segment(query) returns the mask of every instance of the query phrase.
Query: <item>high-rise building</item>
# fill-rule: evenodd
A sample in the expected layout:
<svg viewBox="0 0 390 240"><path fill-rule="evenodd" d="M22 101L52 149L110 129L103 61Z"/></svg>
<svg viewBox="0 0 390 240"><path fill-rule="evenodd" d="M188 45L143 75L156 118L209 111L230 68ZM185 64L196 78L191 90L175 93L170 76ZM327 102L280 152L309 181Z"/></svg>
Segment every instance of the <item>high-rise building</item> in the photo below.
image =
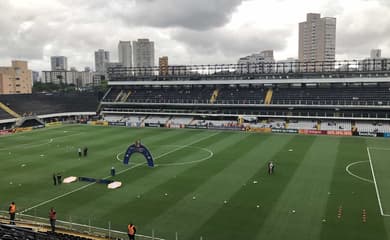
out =
<svg viewBox="0 0 390 240"><path fill-rule="evenodd" d="M118 54L119 62L122 66L127 67L131 67L133 66L132 59L132 49L131 42L129 41L120 41L118 45Z"/></svg>
<svg viewBox="0 0 390 240"><path fill-rule="evenodd" d="M149 39L138 39L137 41L133 41L133 59L134 61L133 66L136 67L153 67L155 64L154 43L153 41L149 41Z"/></svg>
<svg viewBox="0 0 390 240"><path fill-rule="evenodd" d="M32 92L32 71L28 69L28 65L27 61L18 61L14 60L11 67L0 67L0 94L27 94Z"/></svg>
<svg viewBox="0 0 390 240"><path fill-rule="evenodd" d="M330 17L325 17L321 18L321 15L316 13L307 13L307 21L299 23L299 62L314 62L335 61L336 34L336 18Z"/></svg>
<svg viewBox="0 0 390 240"><path fill-rule="evenodd" d="M168 58L167 56L163 56L159 58L159 75L168 75Z"/></svg>
<svg viewBox="0 0 390 240"><path fill-rule="evenodd" d="M105 75L107 71L107 67L106 65L110 60L110 56L109 52L104 50L105 49L100 49L97 51L95 51L95 67L97 73Z"/></svg>
<svg viewBox="0 0 390 240"><path fill-rule="evenodd" d="M52 71L63 70L67 70L68 68L67 57L63 56L52 56L51 59L51 69Z"/></svg>

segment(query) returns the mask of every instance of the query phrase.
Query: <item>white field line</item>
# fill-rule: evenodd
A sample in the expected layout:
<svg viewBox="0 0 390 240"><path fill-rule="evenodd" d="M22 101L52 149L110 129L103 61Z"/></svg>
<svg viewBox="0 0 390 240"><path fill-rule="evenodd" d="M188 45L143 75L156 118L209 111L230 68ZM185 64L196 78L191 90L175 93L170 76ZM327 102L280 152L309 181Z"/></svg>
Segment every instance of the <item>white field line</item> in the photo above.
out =
<svg viewBox="0 0 390 240"><path fill-rule="evenodd" d="M15 136L15 137L18 136L23 136L23 135L36 133L38 131L45 131L55 129L66 127L68 126L66 125L63 125L59 126L47 127L43 128L34 130L25 132L20 132L4 135L0 135L0 138L3 138Z"/></svg>
<svg viewBox="0 0 390 240"><path fill-rule="evenodd" d="M27 208L20 212L21 213L23 214L24 213L32 210L33 209L41 206L56 200L69 195L75 192L79 191L88 187L96 183L90 183L86 185L85 185L68 192L58 196L50 199L46 201L40 203L36 205L29 208ZM125 170L129 170L137 167L143 164L143 163L141 164L137 164Z"/></svg>
<svg viewBox="0 0 390 240"><path fill-rule="evenodd" d="M16 146L5 148L0 148L0 151L4 151L8 150L19 149L19 148L26 149L37 147L50 144L51 143L56 139L69 137L78 135L85 134L82 132L78 132L80 133L70 134L68 135L51 138L50 138L48 142L41 143L35 144L27 143L23 144L19 144Z"/></svg>
<svg viewBox="0 0 390 240"><path fill-rule="evenodd" d="M153 159L156 160L174 152L178 151L182 149L190 146L197 143L209 138L218 134L220 133L218 131L217 133L210 135L207 136L194 141L188 144L180 146L180 147L175 148L172 150L167 152L160 155ZM130 169L126 169L119 171L118 174L120 174L129 170ZM111 176L106 177L108 178ZM141 163L144 164L146 163Z"/></svg>
<svg viewBox="0 0 390 240"><path fill-rule="evenodd" d="M389 216L386 214L384 214L381 201L380 196L379 190L377 184L374 171L372 161L370 152L369 147L366 148L367 150L369 160L372 173L374 184L376 192L378 202L380 210L381 215L384 216Z"/></svg>
<svg viewBox="0 0 390 240"><path fill-rule="evenodd" d="M20 212L20 213L24 213L41 206L54 201L63 197L67 196L71 194L79 191L93 185L94 183L90 183L88 184L58 196L45 201L38 204L34 206L27 208ZM174 149L158 156L154 159L158 159L167 155L194 144L199 142L216 135L220 133L219 132L215 133L215 134L204 137L190 143ZM128 171L132 169L142 165L146 163L140 163L130 167L122 170L116 173L118 174L115 175L118 175ZM102 179L107 179L111 177L111 175L107 176Z"/></svg>
<svg viewBox="0 0 390 240"><path fill-rule="evenodd" d="M189 148L202 150L209 153L209 155L200 159L186 162L182 162L166 163L155 164L155 166L179 166L192 164L197 163L208 160L209 159L213 157L214 153L214 152L209 149L200 147L188 146L186 147ZM116 159L121 162L124 161L120 159L120 155L124 154L124 152L121 152L116 155ZM178 147L176 146L182 147L182 145L164 145L167 146L173 146Z"/></svg>
<svg viewBox="0 0 390 240"><path fill-rule="evenodd" d="M356 161L358 162L349 163L351 164L347 165L345 169L347 173L354 177L355 177L363 181L371 183L374 183L374 181L366 178L361 177L351 172L349 169L351 166L365 162L369 162L367 161Z"/></svg>
<svg viewBox="0 0 390 240"><path fill-rule="evenodd" d="M0 148L0 151L3 151L15 149L21 149L19 148L25 149L41 146L49 144L53 142L53 139L49 139L49 141L47 142L35 144L28 143L24 144L19 144L16 146L4 148Z"/></svg>
<svg viewBox="0 0 390 240"><path fill-rule="evenodd" d="M386 148L374 147L369 147L370 149L375 150L379 150L390 151L390 148Z"/></svg>

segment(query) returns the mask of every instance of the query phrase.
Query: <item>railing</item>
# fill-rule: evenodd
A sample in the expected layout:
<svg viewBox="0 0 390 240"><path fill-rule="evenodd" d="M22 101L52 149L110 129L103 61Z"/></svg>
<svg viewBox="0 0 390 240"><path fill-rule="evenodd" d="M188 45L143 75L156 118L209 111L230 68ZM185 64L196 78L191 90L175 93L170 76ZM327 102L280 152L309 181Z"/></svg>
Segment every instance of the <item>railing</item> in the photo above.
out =
<svg viewBox="0 0 390 240"><path fill-rule="evenodd" d="M78 224L80 223L73 222L71 216L68 221L56 220L56 229L63 230L76 233L74 235L80 234L94 236L102 238L115 239L127 239L128 237L126 232L111 229L111 223L109 220L107 223L107 228L103 228L92 226L90 219L88 225ZM16 224L26 225L40 229L50 229L49 219L25 214L17 214L16 220ZM150 235L136 234L137 239L144 240L166 240L155 236L153 229ZM5 223L9 223L8 213L4 211L0 211L0 219Z"/></svg>
<svg viewBox="0 0 390 240"><path fill-rule="evenodd" d="M285 99L276 99L271 101L271 104L267 106L278 105L323 105L346 106L390 106L390 101L370 100L320 100L307 100ZM217 104L234 105L255 105L264 104L264 100L216 100L212 102L208 99L145 99L129 99L125 102L119 102L122 103L135 104L133 103L142 104L208 104L213 105ZM118 103L111 99L106 99L102 102L107 103L113 102L114 103Z"/></svg>
<svg viewBox="0 0 390 240"><path fill-rule="evenodd" d="M271 78L276 76L281 77L286 77L319 76L329 74L345 74L350 75L354 73L361 74L369 74L374 77L378 74L390 72L390 59L367 59L363 60L312 61L301 62L297 61L283 62L262 62L256 63L234 64L195 65L186 65L168 66L167 71L161 71L160 67L156 66L152 67L116 67L107 69L110 81L133 81L154 80L158 81L169 80L191 80L224 79L229 80L229 77L236 79L267 78ZM340 76L345 78L345 75Z"/></svg>

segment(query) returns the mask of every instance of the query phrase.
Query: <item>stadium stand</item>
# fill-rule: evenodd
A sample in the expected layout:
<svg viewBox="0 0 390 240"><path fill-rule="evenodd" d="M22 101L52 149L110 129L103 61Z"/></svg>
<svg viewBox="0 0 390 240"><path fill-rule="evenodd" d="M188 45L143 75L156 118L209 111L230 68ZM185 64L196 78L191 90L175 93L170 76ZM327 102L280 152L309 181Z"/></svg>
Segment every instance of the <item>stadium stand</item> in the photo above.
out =
<svg viewBox="0 0 390 240"><path fill-rule="evenodd" d="M288 129L309 129L313 130L317 129L317 121L315 120L290 120L288 124Z"/></svg>
<svg viewBox="0 0 390 240"><path fill-rule="evenodd" d="M171 127L179 127L183 125L186 125L191 123L193 119L193 117L185 117L175 116L171 118L168 123Z"/></svg>
<svg viewBox="0 0 390 240"><path fill-rule="evenodd" d="M385 122L361 122L357 121L355 126L359 132L370 132L381 133L390 132L390 124Z"/></svg>
<svg viewBox="0 0 390 240"><path fill-rule="evenodd" d="M147 117L144 121L145 124L166 124L170 117L168 116L159 116L151 115Z"/></svg>
<svg viewBox="0 0 390 240"><path fill-rule="evenodd" d="M351 122L352 121L345 121L339 120L337 121L322 121L320 125L320 130L351 130L352 127Z"/></svg>
<svg viewBox="0 0 390 240"><path fill-rule="evenodd" d="M0 95L0 102L2 102L12 109L12 110L21 115L30 113L38 115L45 114L59 113L70 112L95 112L98 104L98 99L96 93L51 93L49 94L24 94L23 96L19 95Z"/></svg>
<svg viewBox="0 0 390 240"><path fill-rule="evenodd" d="M6 119L13 118L13 116L12 116L8 113L2 109L0 107L0 119Z"/></svg>
<svg viewBox="0 0 390 240"><path fill-rule="evenodd" d="M350 87L340 87L306 88L275 88L271 104L296 104L319 105L390 105L390 91L388 87L366 86L354 86Z"/></svg>
<svg viewBox="0 0 390 240"><path fill-rule="evenodd" d="M17 227L9 225L0 224L0 239L5 240L92 240L91 238L87 238L79 236L63 233L41 232L34 231L32 228L22 227Z"/></svg>

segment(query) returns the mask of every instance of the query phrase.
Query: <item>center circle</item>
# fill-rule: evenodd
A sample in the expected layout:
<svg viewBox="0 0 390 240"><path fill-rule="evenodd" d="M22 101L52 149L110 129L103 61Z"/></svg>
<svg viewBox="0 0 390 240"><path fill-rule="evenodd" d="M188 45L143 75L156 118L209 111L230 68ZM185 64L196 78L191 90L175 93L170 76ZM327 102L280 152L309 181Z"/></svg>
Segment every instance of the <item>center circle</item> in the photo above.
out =
<svg viewBox="0 0 390 240"><path fill-rule="evenodd" d="M199 147L192 146L174 145L159 145L165 147L171 147L164 153L163 151L160 155L154 156L153 157L155 162L155 166L179 166L198 163L210 159L214 154L210 149ZM205 154L194 160L190 160L179 162L181 161L171 162L161 162L161 164L159 160L161 155L161 158L165 158L165 156L169 156L169 152L173 150L175 150L171 148L177 148L177 151L181 151L185 149L191 153L188 154L195 154L200 152L207 153L207 155ZM136 155L132 155L132 157L131 162L137 164L142 163L146 163L144 157L140 154L134 154ZM116 155L116 159L122 163L123 159L124 152L121 152Z"/></svg>

